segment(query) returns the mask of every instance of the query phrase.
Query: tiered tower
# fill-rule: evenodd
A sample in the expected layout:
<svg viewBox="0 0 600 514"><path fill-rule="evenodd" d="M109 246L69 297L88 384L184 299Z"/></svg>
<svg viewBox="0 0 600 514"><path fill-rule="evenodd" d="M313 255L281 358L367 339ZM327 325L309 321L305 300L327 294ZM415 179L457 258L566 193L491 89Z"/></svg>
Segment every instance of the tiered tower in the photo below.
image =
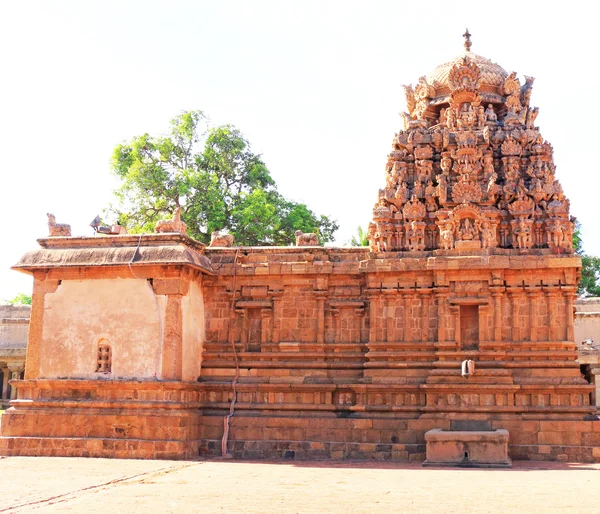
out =
<svg viewBox="0 0 600 514"><path fill-rule="evenodd" d="M394 137L385 172L386 186L380 190L368 232L372 251L391 251L515 249L524 254L539 254L538 249L548 249L553 253L572 253L573 222L569 218L569 203L555 174L551 145L543 138L535 125L538 109L529 105L534 78L526 77L523 86L514 72L509 74L500 66L471 52L470 34L466 31L465 54L420 78L416 87L405 86L408 112L403 113L404 129Z"/></svg>

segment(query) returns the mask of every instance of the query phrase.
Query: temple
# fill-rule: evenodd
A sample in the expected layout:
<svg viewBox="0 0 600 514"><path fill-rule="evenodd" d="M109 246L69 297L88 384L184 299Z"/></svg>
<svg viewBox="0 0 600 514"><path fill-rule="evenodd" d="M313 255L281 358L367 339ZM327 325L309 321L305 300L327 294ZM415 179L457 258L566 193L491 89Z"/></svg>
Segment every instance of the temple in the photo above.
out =
<svg viewBox="0 0 600 514"><path fill-rule="evenodd" d="M56 236L38 240L41 248L26 254L14 268L35 277L25 378L12 383L17 392L2 420L0 452L5 455L71 455L146 458L183 458L227 454L235 457L425 459L426 431L501 431L512 459L600 461L600 425L592 399L595 389L580 372L573 330L573 305L582 262L572 249L573 222L569 215L569 204L555 175L552 148L534 124L538 110L530 105L533 79L527 76L522 85L515 74L470 51L471 41L467 31L464 53L405 88L408 109L402 130L394 136L368 232L370 247L321 247L311 234L298 234L295 247L235 247L231 237L218 237L210 247L189 239L179 218L156 234L83 237Z"/></svg>

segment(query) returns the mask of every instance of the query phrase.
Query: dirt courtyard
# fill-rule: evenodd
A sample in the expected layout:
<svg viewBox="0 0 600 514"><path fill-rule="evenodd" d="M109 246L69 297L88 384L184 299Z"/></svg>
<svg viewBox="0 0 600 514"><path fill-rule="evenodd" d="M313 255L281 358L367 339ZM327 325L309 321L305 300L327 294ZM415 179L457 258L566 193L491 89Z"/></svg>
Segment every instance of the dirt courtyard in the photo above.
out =
<svg viewBox="0 0 600 514"><path fill-rule="evenodd" d="M515 462L512 470L439 469L422 467L416 463L336 462L159 461L32 457L8 457L2 459L4 482L0 512L84 512L88 513L125 512L200 512L307 513L322 512L363 513L372 512L495 512L544 513L549 512L589 513L600 512L600 504L597 494L600 481L600 464L579 464L532 462Z"/></svg>

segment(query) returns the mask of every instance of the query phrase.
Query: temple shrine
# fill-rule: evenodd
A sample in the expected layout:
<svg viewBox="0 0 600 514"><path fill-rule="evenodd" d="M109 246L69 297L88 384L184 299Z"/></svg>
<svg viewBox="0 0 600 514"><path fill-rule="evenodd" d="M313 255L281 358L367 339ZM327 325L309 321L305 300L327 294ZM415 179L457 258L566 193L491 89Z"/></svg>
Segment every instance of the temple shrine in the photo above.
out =
<svg viewBox="0 0 600 514"><path fill-rule="evenodd" d="M14 267L35 277L25 379L11 382L17 393L2 418L0 452L5 455L62 455L143 458L191 458L226 454L238 458L359 458L425 460L426 432L476 431L501 433L511 459L600 461L600 427L592 397L596 388L580 373L573 331L573 308L582 262L572 249L573 224L568 202L556 177L552 149L535 124L538 109L530 105L533 77L520 78L472 51L468 30L463 53L405 88L408 111L403 114L404 127L394 137L368 231L370 247L320 247L309 234L298 234L296 247L239 247L223 236L209 247L188 238L179 218L156 234L84 237L56 236L38 240L40 248L25 255Z"/></svg>

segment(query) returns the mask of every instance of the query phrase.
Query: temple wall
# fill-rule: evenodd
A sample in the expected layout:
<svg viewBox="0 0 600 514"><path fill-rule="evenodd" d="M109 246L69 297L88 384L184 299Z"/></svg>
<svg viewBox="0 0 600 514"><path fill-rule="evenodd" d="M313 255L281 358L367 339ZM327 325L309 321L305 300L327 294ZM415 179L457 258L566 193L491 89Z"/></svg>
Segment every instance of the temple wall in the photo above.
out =
<svg viewBox="0 0 600 514"><path fill-rule="evenodd" d="M85 378L89 379L114 378L149 378L155 376L160 355L161 324L165 316L165 299L156 297L147 280L108 278L88 280L62 280L54 293L46 293L44 298L42 335L39 374L40 378ZM100 343L110 345L112 353L112 363L110 375L96 371Z"/></svg>

